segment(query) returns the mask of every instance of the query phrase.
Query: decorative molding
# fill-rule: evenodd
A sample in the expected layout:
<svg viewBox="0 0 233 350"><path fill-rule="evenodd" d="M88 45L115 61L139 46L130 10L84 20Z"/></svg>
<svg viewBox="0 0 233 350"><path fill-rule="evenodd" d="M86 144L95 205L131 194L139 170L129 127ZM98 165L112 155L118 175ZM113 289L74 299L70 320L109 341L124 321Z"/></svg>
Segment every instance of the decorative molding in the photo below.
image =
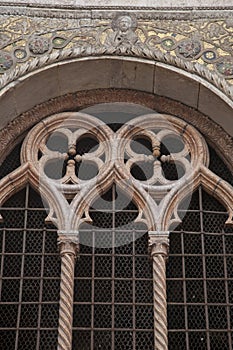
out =
<svg viewBox="0 0 233 350"><path fill-rule="evenodd" d="M148 232L149 242L149 252L152 258L155 256L160 255L164 258L166 259L168 258L169 250L169 231L164 232L150 231Z"/></svg>
<svg viewBox="0 0 233 350"><path fill-rule="evenodd" d="M167 19L175 16L179 18L184 12L191 18L200 18L204 16L207 17L212 16L216 18L220 18L220 16L231 16L231 11L233 11L233 6L176 6L170 7L156 6L152 7L132 6L127 5L125 6L110 6L106 5L100 6L96 5L95 7L86 5L84 6L58 4L55 6L48 3L46 5L29 3L27 2L20 4L16 4L12 5L12 2L5 2L0 5L0 13L7 15L25 15L34 17L37 16L43 16L61 18L75 18L76 12L88 12L92 13L97 12L103 13L121 11L135 11L140 14L146 12L157 18L162 13Z"/></svg>
<svg viewBox="0 0 233 350"><path fill-rule="evenodd" d="M58 62L75 58L95 56L122 56L142 58L165 63L182 69L201 77L215 86L227 96L233 99L233 63L231 37L233 33L233 18L228 17L221 20L209 20L205 19L197 21L193 20L168 19L164 20L149 17L143 18L137 13L119 11L116 18L116 12L107 13L107 18L99 16L97 11L94 17L86 15L76 20L66 18L61 20L56 19L19 17L2 17L3 28L0 38L1 49L0 54L1 62L0 71L2 75L0 79L0 86L3 87L28 73ZM129 20L129 25L125 30L113 25L123 16Z"/></svg>
<svg viewBox="0 0 233 350"><path fill-rule="evenodd" d="M78 231L74 232L58 231L58 245L60 253L61 256L65 255L63 254L74 255L75 259L78 255L79 251L79 235Z"/></svg>
<svg viewBox="0 0 233 350"><path fill-rule="evenodd" d="M91 45L86 47L82 47L57 51L39 58L33 58L29 61L2 75L0 79L0 88L4 87L8 84L28 73L35 71L43 67L48 66L51 64L73 58L80 58L94 56L114 56L113 49L104 47L98 48L93 48ZM140 47L136 47L131 49L133 50L127 53L127 57L136 57L145 59L146 58L165 63L169 65L174 66L194 74L203 78L224 93L229 98L233 99L233 87L226 80L215 72L210 70L198 62L194 63L189 61L185 61L179 57L175 57L167 53L157 50L144 50ZM126 56L126 52L119 52L119 50L115 48L116 56Z"/></svg>

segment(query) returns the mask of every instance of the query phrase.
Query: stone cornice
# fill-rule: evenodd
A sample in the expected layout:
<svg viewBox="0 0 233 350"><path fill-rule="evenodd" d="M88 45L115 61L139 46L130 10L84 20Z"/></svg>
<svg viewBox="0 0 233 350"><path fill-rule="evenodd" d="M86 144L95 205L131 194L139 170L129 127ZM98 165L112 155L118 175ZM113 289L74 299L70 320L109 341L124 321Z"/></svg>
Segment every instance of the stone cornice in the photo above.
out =
<svg viewBox="0 0 233 350"><path fill-rule="evenodd" d="M48 4L44 5L36 4L29 4L25 2L25 4L17 4L13 6L11 2L0 4L0 15L24 16L33 17L58 18L68 18L73 19L86 17L97 18L101 17L104 18L111 18L115 15L117 11L127 11L132 12L137 15L138 18L163 19L170 19L174 18L188 20L204 18L207 19L224 19L233 17L233 6L223 7L175 7L171 8L167 7L149 7L127 6L94 6L79 6L59 5L53 6Z"/></svg>

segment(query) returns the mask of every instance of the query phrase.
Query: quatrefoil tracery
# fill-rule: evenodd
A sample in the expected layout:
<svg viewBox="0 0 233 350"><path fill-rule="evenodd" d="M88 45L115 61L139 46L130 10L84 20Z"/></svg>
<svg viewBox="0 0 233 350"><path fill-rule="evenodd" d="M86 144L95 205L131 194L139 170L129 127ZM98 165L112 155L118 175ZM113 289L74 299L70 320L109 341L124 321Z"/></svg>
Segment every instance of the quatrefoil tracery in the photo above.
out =
<svg viewBox="0 0 233 350"><path fill-rule="evenodd" d="M123 191L131 194L139 209L139 215L137 219L147 223L149 229L167 230L171 223L179 220L177 212L177 207L182 198L189 193L200 184L204 177L209 176L210 172L207 168L209 160L208 149L204 139L194 128L178 118L167 115L154 114L138 117L125 124L115 134L107 125L96 118L86 114L73 112L59 114L48 118L31 130L24 142L21 154L22 162L30 164L31 178L36 179L43 192L48 198L51 208L50 216L52 221L55 213L54 223L61 229L76 230L80 223L89 219L88 210L95 198L108 189L115 181ZM152 164L152 175L142 181L135 176L133 168L142 164ZM46 168L56 160L63 163L59 176L54 179L49 178ZM79 175L79 164L95 164L97 171L82 179ZM85 138L90 138L92 142L87 149L80 147ZM208 184L212 188L217 179L213 177L212 184ZM177 176L169 174L176 169ZM229 197L225 200L230 208ZM63 141L56 144L56 138ZM86 216L82 217L84 211ZM65 199L69 199L68 203Z"/></svg>
<svg viewBox="0 0 233 350"><path fill-rule="evenodd" d="M104 163L103 159L105 152L105 148L103 143L99 141L91 135L87 134L87 130L81 129L75 131L65 128L60 128L46 140L44 140L40 148L41 153L40 164L45 173L49 178L53 174L54 170L53 167L56 160L58 161L58 174L55 174L55 181L64 183L65 184L73 184L82 182L82 179L78 175L80 168L80 164L86 163L89 164L94 164L98 174ZM84 176L92 178L92 174L88 174L88 168ZM83 140L87 140L88 144L87 143L83 145ZM89 172L93 172L89 167ZM61 144L63 140L63 146Z"/></svg>
<svg viewBox="0 0 233 350"><path fill-rule="evenodd" d="M189 154L188 148L184 145L180 136L176 134L174 130L161 130L156 133L152 131L142 130L135 135L134 139L137 147L138 140L137 136L143 140L148 139L151 144L151 150L150 154L145 155L145 152L140 154L136 152L132 149L132 140L129 140L126 146L126 154L129 158L126 163L126 167L129 171L133 168L135 164L145 163L149 163L153 165L153 173L151 177L146 179L146 183L157 186L161 185L170 184L177 180L190 171L191 166L191 162L186 158ZM173 164L175 168L177 179L169 180L169 166L167 174L163 170L163 163ZM169 142L165 142L170 139L179 144L180 149L174 151L174 147L170 141L170 146L171 147L166 148L165 144ZM175 170L170 167L170 171Z"/></svg>

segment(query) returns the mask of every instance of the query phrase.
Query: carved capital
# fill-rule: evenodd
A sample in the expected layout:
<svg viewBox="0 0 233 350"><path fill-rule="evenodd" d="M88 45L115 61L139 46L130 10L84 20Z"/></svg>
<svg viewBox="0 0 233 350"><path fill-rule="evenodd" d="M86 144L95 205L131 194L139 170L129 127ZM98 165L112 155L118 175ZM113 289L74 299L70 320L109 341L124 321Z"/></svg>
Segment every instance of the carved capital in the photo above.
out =
<svg viewBox="0 0 233 350"><path fill-rule="evenodd" d="M161 255L166 259L168 258L169 250L169 232L167 231L161 231L163 232L155 231L149 231L149 252L152 258L155 256Z"/></svg>
<svg viewBox="0 0 233 350"><path fill-rule="evenodd" d="M63 231L58 231L58 246L60 253L61 256L66 255L64 254L72 255L76 258L78 256L79 250L79 235L78 231L69 232Z"/></svg>

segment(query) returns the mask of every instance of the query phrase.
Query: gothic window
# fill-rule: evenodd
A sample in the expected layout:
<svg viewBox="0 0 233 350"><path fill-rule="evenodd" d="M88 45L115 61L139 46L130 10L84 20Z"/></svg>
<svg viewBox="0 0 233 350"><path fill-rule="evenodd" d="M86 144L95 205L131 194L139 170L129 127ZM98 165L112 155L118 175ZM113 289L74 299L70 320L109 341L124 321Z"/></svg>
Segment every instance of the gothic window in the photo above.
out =
<svg viewBox="0 0 233 350"><path fill-rule="evenodd" d="M2 350L23 349L95 350L120 349L132 350L161 349L231 349L232 311L233 303L231 299L233 283L231 268L233 256L232 245L232 229L225 224L232 225L232 175L213 149L208 147L203 137L190 125L175 117L154 114L136 118L123 125L107 125L95 117L77 112L54 115L35 126L5 160L0 168L0 200L1 206L0 246L1 250L0 307L0 333Z"/></svg>

